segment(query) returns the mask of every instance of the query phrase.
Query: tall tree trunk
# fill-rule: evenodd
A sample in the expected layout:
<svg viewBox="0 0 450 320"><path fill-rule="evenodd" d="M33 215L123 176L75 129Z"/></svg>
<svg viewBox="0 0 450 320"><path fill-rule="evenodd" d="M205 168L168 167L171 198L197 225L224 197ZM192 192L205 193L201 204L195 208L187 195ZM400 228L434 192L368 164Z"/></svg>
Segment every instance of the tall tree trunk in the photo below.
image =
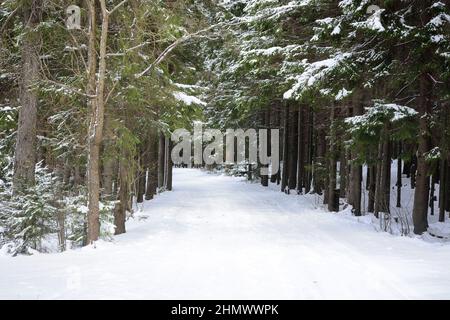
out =
<svg viewBox="0 0 450 320"><path fill-rule="evenodd" d="M274 119L273 124L274 127L279 129L281 132L281 126L280 117L281 119L280 112L282 112L278 109L278 105L276 108L272 108L272 119ZM277 170L279 171L275 174L272 174L270 179L271 183L275 183L278 182L279 184L280 174L280 170ZM282 152L282 148L280 148L279 149L280 154ZM280 146L282 147L282 144L280 140ZM280 139L281 141L281 136Z"/></svg>
<svg viewBox="0 0 450 320"><path fill-rule="evenodd" d="M445 130L448 130L450 123L450 103L443 103L441 106L441 131L443 131L440 144L441 154L441 158L439 164L439 218L440 223L445 221L445 215L447 200L450 199L450 191L448 187L450 183L450 179L448 179L449 166L450 162L448 160L450 159L450 155L447 148L449 141L445 141L450 137L445 134Z"/></svg>
<svg viewBox="0 0 450 320"><path fill-rule="evenodd" d="M378 162L377 166L376 181L375 200L374 209L375 216L378 218L380 212L388 214L390 211L390 171L391 165L390 146L389 135L388 137L389 127L387 123L382 132L379 147Z"/></svg>
<svg viewBox="0 0 450 320"><path fill-rule="evenodd" d="M325 188L323 178L320 173L325 164L326 144L326 140L324 130L320 129L317 133L317 154L314 165L314 193L322 195L323 191Z"/></svg>
<svg viewBox="0 0 450 320"><path fill-rule="evenodd" d="M143 203L144 199L144 195L146 190L146 164L144 160L145 154L145 153L142 146L142 149L139 155L139 157L138 161L139 167L137 171L137 175L136 195L136 199L137 203Z"/></svg>
<svg viewBox="0 0 450 320"><path fill-rule="evenodd" d="M375 202L376 185L377 179L377 165L372 164L374 165L370 165L370 170L369 183L368 181L369 186L368 201L368 212L374 212Z"/></svg>
<svg viewBox="0 0 450 320"><path fill-rule="evenodd" d="M297 130L298 134L297 143L297 194L303 194L304 181L303 183L304 176L305 154L304 156L305 150L304 151L305 141L305 136L304 138L305 127L304 116L306 112L305 107L300 105L298 112L298 119Z"/></svg>
<svg viewBox="0 0 450 320"><path fill-rule="evenodd" d="M165 183L165 154L166 150L165 145L165 137L164 135L161 131L159 134L159 142L158 163L158 189L162 189L164 187Z"/></svg>
<svg viewBox="0 0 450 320"><path fill-rule="evenodd" d="M400 141L398 144L397 167L397 180L396 184L397 188L397 201L396 206L397 208L401 208L401 198L402 178L402 156L401 158L402 152L402 144Z"/></svg>
<svg viewBox="0 0 450 320"><path fill-rule="evenodd" d="M166 150L167 148L166 155L166 168L167 175L166 184L166 188L168 191L172 191L173 187L173 164L171 156L172 147L173 141L172 143L171 139L167 138L166 141Z"/></svg>
<svg viewBox="0 0 450 320"><path fill-rule="evenodd" d="M96 32L97 28L96 17L96 2L93 0L87 0L89 20L89 35L88 58L88 76L87 95L91 97L89 98L90 114L90 123L88 133L88 144L89 150L87 170L86 169L88 189L88 209L89 207L87 222L87 234L86 245L98 239L100 227L98 214L99 208L98 202L99 182L95 180L95 175L98 175L98 164L99 150L95 146L94 140L95 122L95 117L97 105L95 96L96 92L97 53L96 52ZM97 159L97 163L95 163L95 159Z"/></svg>
<svg viewBox="0 0 450 320"><path fill-rule="evenodd" d="M289 145L289 166L288 173L289 177L288 188L290 190L295 190L297 186L297 153L298 141L297 143L298 135L298 108L293 107L290 116Z"/></svg>
<svg viewBox="0 0 450 320"><path fill-rule="evenodd" d="M25 27L22 48L22 75L20 93L20 99L21 107L19 110L19 114L14 163L13 186L14 194L34 184L35 180L36 147L36 132L38 97L36 90L36 85L40 78L39 74L40 66L39 53L41 46L41 38L39 30L35 27L42 21L43 0L31 0L26 2L23 7L23 19Z"/></svg>
<svg viewBox="0 0 450 320"><path fill-rule="evenodd" d="M331 106L330 129L329 153L328 166L329 173L328 178L328 185L327 202L329 211L339 211L339 203L337 203L336 194L336 186L337 164L336 158L337 156L336 144L337 142L336 138L335 115L336 109L335 105Z"/></svg>
<svg viewBox="0 0 450 320"><path fill-rule="evenodd" d="M305 164L303 169L304 175L303 183L305 190L305 195L311 191L311 186L313 177L312 172L313 161L315 149L314 140L314 124L315 118L312 106L309 106L308 111L308 122L307 130L305 136L307 141L306 148L306 154L305 152L306 160L306 164L308 165L308 169L306 169Z"/></svg>
<svg viewBox="0 0 450 320"><path fill-rule="evenodd" d="M115 165L117 159L111 154L113 153L109 151L111 143L113 139L113 134L111 126L111 120L109 115L105 115L105 125L104 123L105 131L105 136L103 140L103 146L102 169L102 184L101 182L102 190L103 195L104 193L104 198L110 200L112 199L114 174Z"/></svg>
<svg viewBox="0 0 450 320"><path fill-rule="evenodd" d="M158 185L158 138L156 132L151 134L150 141L148 160L149 161L147 165L148 167L148 171L145 200L151 200L156 193Z"/></svg>
<svg viewBox="0 0 450 320"><path fill-rule="evenodd" d="M444 199L446 211L449 212L450 212L450 156L447 156L447 161L446 159L447 166L446 173L445 192L445 199Z"/></svg>
<svg viewBox="0 0 450 320"><path fill-rule="evenodd" d="M432 94L433 86L428 72L424 72L420 77L420 95L418 103L419 130L420 130L418 142L417 168L416 181L416 185L414 197L413 217L414 231L415 234L421 234L427 230L428 226L427 213L428 215L428 206L430 182L429 175L429 166L425 158L425 154L430 150L430 135L428 115L432 114Z"/></svg>
<svg viewBox="0 0 450 320"><path fill-rule="evenodd" d="M89 128L88 143L88 198L88 238L87 240L89 244L98 240L100 231L99 210L100 186L100 147L102 142L105 106L104 94L106 75L106 59L107 43L109 23L109 14L106 8L105 0L100 0L102 19L102 24L99 51L99 63L98 78L96 82L95 99L91 99L92 108ZM89 7L91 21L95 21L95 8L94 1L91 0ZM95 36L95 27L91 26L90 31L90 37ZM90 50L95 50L95 48L89 48L90 55L90 59L94 59ZM89 77L93 70L89 70L90 72Z"/></svg>
<svg viewBox="0 0 450 320"><path fill-rule="evenodd" d="M349 202L353 207L353 212L355 216L361 216L361 209L362 187L362 168L361 164L355 162L356 159L352 159L350 171L349 194ZM353 116L359 116L364 113L363 98L363 94L356 94L353 103Z"/></svg>
<svg viewBox="0 0 450 320"><path fill-rule="evenodd" d="M118 177L119 183L119 188L117 198L118 202L116 204L114 211L114 217L115 233L116 235L121 234L126 232L125 226L126 216L126 212L128 208L128 204L130 196L129 194L130 190L129 191L128 165L126 159L123 154L119 166L119 173Z"/></svg>
<svg viewBox="0 0 450 320"><path fill-rule="evenodd" d="M352 187L351 188L351 196L352 200L353 212L355 216L361 216L361 208L362 186L362 166L357 164L352 164L351 169L351 177L352 181L351 182Z"/></svg>
<svg viewBox="0 0 450 320"><path fill-rule="evenodd" d="M289 106L288 102L285 106L283 121L284 122L283 131L283 164L282 173L281 190L282 192L286 192L288 185L288 177L289 155Z"/></svg>
<svg viewBox="0 0 450 320"><path fill-rule="evenodd" d="M267 142L266 140L267 148L267 152L270 157L271 148L270 147L271 142L270 137L270 118L271 108L269 107L264 110L264 111L262 115L262 119L263 129L267 129ZM269 184L269 175L263 175L265 174L261 175L261 185L267 187ZM269 164L264 164L266 165L262 165L260 166L267 169L269 166Z"/></svg>
<svg viewBox="0 0 450 320"><path fill-rule="evenodd" d="M430 215L434 215L435 212L434 203L436 199L435 194L435 185L437 182L437 176L436 172L434 172L431 179L431 186L429 199Z"/></svg>
<svg viewBox="0 0 450 320"><path fill-rule="evenodd" d="M103 192L106 199L111 199L113 191L113 184L115 160L111 156L107 156L107 157L103 159L103 166L102 177L103 175L102 186Z"/></svg>
<svg viewBox="0 0 450 320"><path fill-rule="evenodd" d="M440 171L439 192L439 222L444 222L445 220L445 206L446 202L445 199L449 196L445 194L446 184L448 183L446 180L447 176L446 172L447 168L447 164L445 159L443 157L440 162Z"/></svg>
<svg viewBox="0 0 450 320"><path fill-rule="evenodd" d="M76 163L73 170L74 170L74 174L73 172L74 178L74 184L75 186L79 186L84 184L84 180L81 174L81 169L79 164L77 163Z"/></svg>

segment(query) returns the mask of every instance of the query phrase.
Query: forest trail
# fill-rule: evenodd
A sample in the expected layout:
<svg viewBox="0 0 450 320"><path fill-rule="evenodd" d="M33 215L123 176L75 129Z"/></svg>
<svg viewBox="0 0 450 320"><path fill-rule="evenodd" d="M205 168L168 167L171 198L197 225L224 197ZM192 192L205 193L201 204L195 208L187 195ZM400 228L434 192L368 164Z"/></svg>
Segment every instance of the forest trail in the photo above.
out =
<svg viewBox="0 0 450 320"><path fill-rule="evenodd" d="M215 175L192 169L174 169L174 191L161 194L156 199L146 203L133 221L127 223L128 233L114 238L114 243L100 242L95 249L90 247L58 254L42 254L12 258L0 255L0 298L64 299L68 298L83 299L280 299L310 299L314 298L337 299L450 298L450 274L447 269L450 258L450 246L424 242L419 239L395 237L388 234L375 232L371 226L315 208L310 198L285 194L245 182L241 179Z"/></svg>

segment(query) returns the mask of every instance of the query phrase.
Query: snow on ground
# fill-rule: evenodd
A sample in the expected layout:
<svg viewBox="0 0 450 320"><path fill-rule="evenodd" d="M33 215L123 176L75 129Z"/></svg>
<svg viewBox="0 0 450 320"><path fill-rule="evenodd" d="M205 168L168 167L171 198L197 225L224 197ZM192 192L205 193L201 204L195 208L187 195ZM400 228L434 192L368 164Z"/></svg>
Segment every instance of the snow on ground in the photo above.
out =
<svg viewBox="0 0 450 320"><path fill-rule="evenodd" d="M96 248L89 247L58 254L42 254L18 257L0 256L0 299L20 298L41 299L307 299L357 299L450 298L450 274L447 269L450 258L450 244L426 242L418 238L393 236L387 233L375 232L372 226L344 216L318 210L310 197L288 195L231 177L215 175L192 169L174 169L174 191L161 194L155 200L145 203L141 212L127 224L128 233L117 237L113 243L99 242Z"/></svg>

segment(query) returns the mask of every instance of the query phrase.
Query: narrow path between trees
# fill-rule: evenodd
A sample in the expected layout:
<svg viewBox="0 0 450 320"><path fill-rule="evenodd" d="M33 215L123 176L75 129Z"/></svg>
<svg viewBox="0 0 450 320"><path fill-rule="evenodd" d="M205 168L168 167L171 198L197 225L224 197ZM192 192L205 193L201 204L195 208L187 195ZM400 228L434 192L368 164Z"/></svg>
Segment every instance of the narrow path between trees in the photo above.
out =
<svg viewBox="0 0 450 320"><path fill-rule="evenodd" d="M315 209L310 199L266 189L257 184L250 184L236 178L214 175L192 169L174 169L174 191L161 194L154 200L146 203L134 219L127 224L128 233L115 238L114 243L100 242L95 248L85 248L58 254L41 254L27 257L21 256L15 258L0 256L0 298L69 298L192 299L293 299L312 298L354 299L374 298L450 298L450 273L448 269L450 258L450 246L424 242L419 239L395 237L388 234L375 232L371 226Z"/></svg>

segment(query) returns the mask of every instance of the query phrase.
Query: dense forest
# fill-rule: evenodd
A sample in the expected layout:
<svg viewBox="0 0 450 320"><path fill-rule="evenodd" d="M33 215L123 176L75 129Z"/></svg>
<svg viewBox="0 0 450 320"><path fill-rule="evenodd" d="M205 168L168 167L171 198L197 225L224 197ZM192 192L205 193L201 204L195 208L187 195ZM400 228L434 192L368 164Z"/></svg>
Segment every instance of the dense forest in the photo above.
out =
<svg viewBox="0 0 450 320"><path fill-rule="evenodd" d="M91 244L99 239L126 232L125 221L133 215L134 205L177 187L172 181L171 134L177 127L192 130L195 122L223 131L229 128L280 128L280 155L282 169L277 173L260 176L258 163L230 166L205 166L209 170L220 170L233 174L243 174L265 186L278 184L281 192L316 195L329 211L336 212L348 207L355 216L373 214L387 232L392 224L400 224L404 234L421 234L427 231L431 215L441 222L448 220L450 212L450 0L416 0L406 1L384 0L204 0L84 0L4 0L0 5L0 246L6 244L11 253L26 253L30 249L47 252L48 237L55 237L60 251ZM67 27L76 12L69 11L71 4L80 7L79 27ZM407 205L400 199L405 188L411 189Z"/></svg>

